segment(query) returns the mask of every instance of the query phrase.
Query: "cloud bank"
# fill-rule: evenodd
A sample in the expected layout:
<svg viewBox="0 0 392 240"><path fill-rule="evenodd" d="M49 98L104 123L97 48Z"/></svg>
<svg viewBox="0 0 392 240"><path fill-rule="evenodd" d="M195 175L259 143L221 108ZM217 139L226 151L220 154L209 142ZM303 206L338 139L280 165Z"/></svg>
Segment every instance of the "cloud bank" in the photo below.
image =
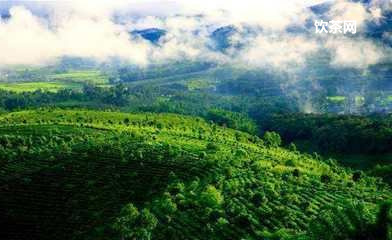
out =
<svg viewBox="0 0 392 240"><path fill-rule="evenodd" d="M348 67L365 68L389 57L390 49L364 37L333 36L329 34L321 36L314 33L313 21L319 17L307 7L321 1L279 0L272 1L234 0L192 0L182 1L178 0L148 1L134 0L122 1L105 1L9 2L5 5L10 16L0 21L0 65L35 64L48 64L63 56L90 58L103 62L113 58L119 58L131 64L145 65L154 62L161 62L178 59L198 59L229 63L240 63L257 67L273 67L283 70L304 65L307 55L326 49L332 54L331 65L337 67ZM367 21L376 22L382 20L382 13L387 5L382 1L373 1L368 5L341 0L332 2L324 20L357 20L359 33ZM230 45L224 52L211 49L211 36L215 30L227 26L233 26L234 32L227 37ZM133 30L156 28L164 29L167 33L155 44L131 34ZM300 29L292 32L288 29Z"/></svg>

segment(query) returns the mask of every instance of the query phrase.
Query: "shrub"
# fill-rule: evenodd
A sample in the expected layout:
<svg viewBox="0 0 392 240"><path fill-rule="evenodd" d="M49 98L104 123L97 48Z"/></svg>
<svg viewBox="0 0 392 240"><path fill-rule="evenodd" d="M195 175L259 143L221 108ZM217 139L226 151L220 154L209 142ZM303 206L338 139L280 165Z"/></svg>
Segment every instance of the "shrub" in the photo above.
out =
<svg viewBox="0 0 392 240"><path fill-rule="evenodd" d="M332 182L331 181L332 179L330 178L332 177L326 174L322 174L324 175L321 175L321 182L326 183Z"/></svg>
<svg viewBox="0 0 392 240"><path fill-rule="evenodd" d="M163 123L159 122L156 124L156 125L158 129L162 129L163 127Z"/></svg>
<svg viewBox="0 0 392 240"><path fill-rule="evenodd" d="M248 155L247 151L246 151L243 149L237 149L235 153L235 156L238 157L246 157Z"/></svg>
<svg viewBox="0 0 392 240"><path fill-rule="evenodd" d="M295 144L294 143L290 143L288 147L289 150L293 151L297 151L297 148Z"/></svg>
<svg viewBox="0 0 392 240"><path fill-rule="evenodd" d="M215 188L214 186L210 185L209 185L205 191L201 193L201 202L205 205L209 207L214 208L219 207L223 202L223 197L220 191Z"/></svg>
<svg viewBox="0 0 392 240"><path fill-rule="evenodd" d="M261 204L267 200L264 193L260 192L258 192L252 197L252 201L254 205L258 207L262 205Z"/></svg>
<svg viewBox="0 0 392 240"><path fill-rule="evenodd" d="M221 229L228 225L229 223L230 222L226 219L222 217L220 217L217 221L218 228L222 228Z"/></svg>
<svg viewBox="0 0 392 240"><path fill-rule="evenodd" d="M291 166L292 167L296 166L295 161L292 159L288 159L290 160L285 161L285 165L287 166Z"/></svg>
<svg viewBox="0 0 392 240"><path fill-rule="evenodd" d="M246 214L241 214L235 218L235 221L236 225L237 225L243 229L250 229L251 225L251 222Z"/></svg>
<svg viewBox="0 0 392 240"><path fill-rule="evenodd" d="M211 151L215 151L219 150L219 146L217 144L210 142L209 142L206 147L207 150Z"/></svg>
<svg viewBox="0 0 392 240"><path fill-rule="evenodd" d="M214 222L218 220L221 216L221 214L218 210L214 210L210 212L209 215L209 220Z"/></svg>
<svg viewBox="0 0 392 240"><path fill-rule="evenodd" d="M203 151L199 153L199 158L203 159L207 157L207 153L204 151Z"/></svg>
<svg viewBox="0 0 392 240"><path fill-rule="evenodd" d="M300 171L298 169L294 169L293 172L293 176L295 177L299 177L300 175Z"/></svg>
<svg viewBox="0 0 392 240"><path fill-rule="evenodd" d="M355 182L359 181L361 179L361 175L362 175L360 171L356 171L356 173L355 171L352 177L352 180Z"/></svg>

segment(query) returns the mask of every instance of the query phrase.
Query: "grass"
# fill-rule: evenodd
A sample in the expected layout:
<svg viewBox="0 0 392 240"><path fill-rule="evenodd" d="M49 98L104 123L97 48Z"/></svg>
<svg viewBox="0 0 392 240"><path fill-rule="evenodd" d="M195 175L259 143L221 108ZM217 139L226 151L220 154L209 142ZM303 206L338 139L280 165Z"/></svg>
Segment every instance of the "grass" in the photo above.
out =
<svg viewBox="0 0 392 240"><path fill-rule="evenodd" d="M365 101L365 97L361 96L355 96L355 103L358 107L359 106L363 105Z"/></svg>
<svg viewBox="0 0 392 240"><path fill-rule="evenodd" d="M81 89L84 83L89 82L101 87L105 87L109 86L108 81L108 76L107 76L96 70L86 70L84 71L72 71L64 73L48 74L43 74L40 81L31 81L31 78L27 81L22 80L18 82L8 82L0 83L0 89L16 92L30 92L35 91L40 89L44 91L56 92L62 89ZM20 67L21 71L26 71L25 68ZM48 80L49 81L42 81L42 77Z"/></svg>
<svg viewBox="0 0 392 240"><path fill-rule="evenodd" d="M345 101L346 99L346 97L344 96L327 96L326 99L332 102L337 103L341 103Z"/></svg>
<svg viewBox="0 0 392 240"><path fill-rule="evenodd" d="M82 84L78 83L68 82L26 82L18 83L13 82L9 83L0 83L0 89L16 92L32 92L40 89L44 91L55 92L59 91L61 89L66 89L64 88L73 89L78 89L82 87Z"/></svg>
<svg viewBox="0 0 392 240"><path fill-rule="evenodd" d="M60 73L49 75L49 79L56 80L66 81L79 82L90 82L96 84L104 84L108 83L108 76L107 76L96 70L87 70L83 71L73 71L65 73Z"/></svg>
<svg viewBox="0 0 392 240"><path fill-rule="evenodd" d="M187 84L188 89L192 91L193 90L200 90L212 87L214 85L207 80L205 79L193 79L195 80L190 80Z"/></svg>
<svg viewBox="0 0 392 240"><path fill-rule="evenodd" d="M34 71L38 71L42 68L38 66L22 65L16 65L12 67L12 70L19 72Z"/></svg>

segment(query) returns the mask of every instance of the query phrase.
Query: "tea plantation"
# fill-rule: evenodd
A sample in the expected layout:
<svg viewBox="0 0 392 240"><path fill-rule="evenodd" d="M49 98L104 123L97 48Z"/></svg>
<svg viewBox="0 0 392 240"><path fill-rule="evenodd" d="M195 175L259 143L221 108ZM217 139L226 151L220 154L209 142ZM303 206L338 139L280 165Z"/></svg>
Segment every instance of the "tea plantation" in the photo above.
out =
<svg viewBox="0 0 392 240"><path fill-rule="evenodd" d="M270 131L261 138L210 123L200 118L171 114L126 113L85 110L41 109L0 114L0 221L2 228L0 239L339 239L391 239L391 210L388 200L392 199L392 192L389 186L378 179L350 169L338 166L333 160L323 159L316 154L312 155L300 153L293 146L289 149L280 147L280 136Z"/></svg>

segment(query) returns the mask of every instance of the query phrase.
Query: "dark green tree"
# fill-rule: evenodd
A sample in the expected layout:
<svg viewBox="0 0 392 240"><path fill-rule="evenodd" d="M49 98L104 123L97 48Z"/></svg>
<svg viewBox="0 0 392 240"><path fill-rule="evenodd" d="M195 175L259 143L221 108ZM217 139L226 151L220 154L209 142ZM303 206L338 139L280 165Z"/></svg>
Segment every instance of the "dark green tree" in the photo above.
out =
<svg viewBox="0 0 392 240"><path fill-rule="evenodd" d="M129 203L122 208L120 214L116 219L113 225L113 229L118 232L123 240L133 239L142 240L151 240L152 232L156 226L158 222L156 217L147 209L143 209L140 213L137 208L131 203Z"/></svg>

